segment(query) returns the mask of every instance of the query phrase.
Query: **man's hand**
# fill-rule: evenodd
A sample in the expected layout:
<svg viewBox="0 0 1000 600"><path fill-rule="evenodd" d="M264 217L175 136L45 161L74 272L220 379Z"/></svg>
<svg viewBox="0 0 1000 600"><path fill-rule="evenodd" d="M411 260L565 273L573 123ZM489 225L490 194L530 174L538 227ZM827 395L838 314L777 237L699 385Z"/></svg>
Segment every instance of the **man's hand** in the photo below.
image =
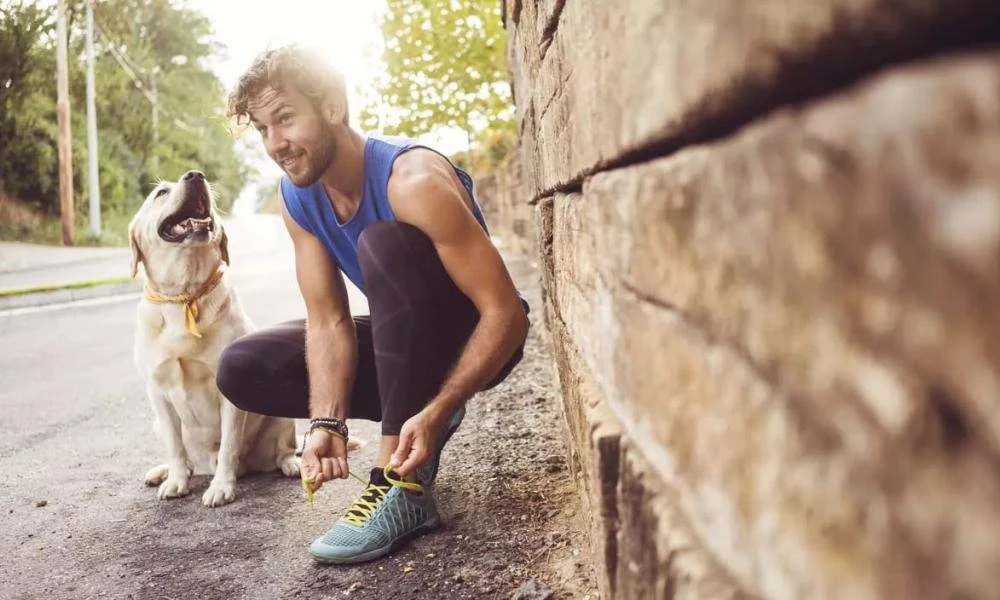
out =
<svg viewBox="0 0 1000 600"><path fill-rule="evenodd" d="M436 442L443 426L443 420L431 411L425 409L406 421L401 428L399 442L396 450L391 457L390 466L400 475L405 477L430 461Z"/></svg>
<svg viewBox="0 0 1000 600"><path fill-rule="evenodd" d="M347 458L347 442L342 437L318 428L309 434L302 453L301 466L303 478L312 482L312 487L314 491L320 488L323 482L339 478L343 479L349 477L349 470Z"/></svg>

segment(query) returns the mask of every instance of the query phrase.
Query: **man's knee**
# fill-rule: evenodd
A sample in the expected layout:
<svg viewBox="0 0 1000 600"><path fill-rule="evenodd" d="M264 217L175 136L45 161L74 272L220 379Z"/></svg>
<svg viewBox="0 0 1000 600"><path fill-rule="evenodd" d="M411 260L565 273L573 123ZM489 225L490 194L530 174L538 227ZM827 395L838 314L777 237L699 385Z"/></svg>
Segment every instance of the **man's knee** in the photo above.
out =
<svg viewBox="0 0 1000 600"><path fill-rule="evenodd" d="M216 384L221 393L231 402L238 407L245 410L249 410L248 401L249 396L248 391L253 369L247 356L239 346L239 340L225 348L220 357L216 373Z"/></svg>
<svg viewBox="0 0 1000 600"><path fill-rule="evenodd" d="M434 246L428 236L415 226L397 221L380 221L367 226L358 237L358 255L359 265L363 272L373 272L376 265L380 266L380 270L413 262L428 252L434 252Z"/></svg>

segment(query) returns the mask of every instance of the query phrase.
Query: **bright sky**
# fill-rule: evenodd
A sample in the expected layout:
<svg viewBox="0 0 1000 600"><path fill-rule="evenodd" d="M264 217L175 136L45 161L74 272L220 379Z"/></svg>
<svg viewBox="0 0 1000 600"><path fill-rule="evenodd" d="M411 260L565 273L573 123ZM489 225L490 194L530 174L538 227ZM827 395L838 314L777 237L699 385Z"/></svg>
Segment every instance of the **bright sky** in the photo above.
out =
<svg viewBox="0 0 1000 600"><path fill-rule="evenodd" d="M182 4L200 11L213 22L217 40L226 46L226 54L213 67L228 90L257 54L267 48L293 42L312 47L325 54L330 62L341 70L347 80L352 123L356 123L376 75L385 69L381 59L383 43L379 22L386 0L182 0ZM447 153L465 148L465 135L452 132L442 132L420 138ZM275 176L281 172L271 161L264 159L258 163L265 176ZM243 195L245 200L256 191L250 185ZM248 135L249 141L254 139L253 135Z"/></svg>

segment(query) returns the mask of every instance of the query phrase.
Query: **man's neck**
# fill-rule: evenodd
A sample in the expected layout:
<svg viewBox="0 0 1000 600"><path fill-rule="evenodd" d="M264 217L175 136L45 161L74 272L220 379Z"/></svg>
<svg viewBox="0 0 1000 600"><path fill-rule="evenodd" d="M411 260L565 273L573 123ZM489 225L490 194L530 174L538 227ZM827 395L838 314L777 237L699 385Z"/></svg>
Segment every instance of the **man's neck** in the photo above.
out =
<svg viewBox="0 0 1000 600"><path fill-rule="evenodd" d="M343 133L336 141L336 155L332 163L320 178L339 216L352 215L356 210L362 196L364 180L364 156L365 138L355 131L348 128L342 128Z"/></svg>

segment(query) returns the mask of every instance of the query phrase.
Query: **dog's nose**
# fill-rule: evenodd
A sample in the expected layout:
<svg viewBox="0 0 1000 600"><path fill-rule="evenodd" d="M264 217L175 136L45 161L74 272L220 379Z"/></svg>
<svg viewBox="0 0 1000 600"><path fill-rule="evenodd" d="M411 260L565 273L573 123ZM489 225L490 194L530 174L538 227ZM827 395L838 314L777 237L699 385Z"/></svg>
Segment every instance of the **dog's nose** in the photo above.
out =
<svg viewBox="0 0 1000 600"><path fill-rule="evenodd" d="M204 180L205 176L202 172L195 170L190 170L183 176L183 180L187 181L196 179L200 180Z"/></svg>

